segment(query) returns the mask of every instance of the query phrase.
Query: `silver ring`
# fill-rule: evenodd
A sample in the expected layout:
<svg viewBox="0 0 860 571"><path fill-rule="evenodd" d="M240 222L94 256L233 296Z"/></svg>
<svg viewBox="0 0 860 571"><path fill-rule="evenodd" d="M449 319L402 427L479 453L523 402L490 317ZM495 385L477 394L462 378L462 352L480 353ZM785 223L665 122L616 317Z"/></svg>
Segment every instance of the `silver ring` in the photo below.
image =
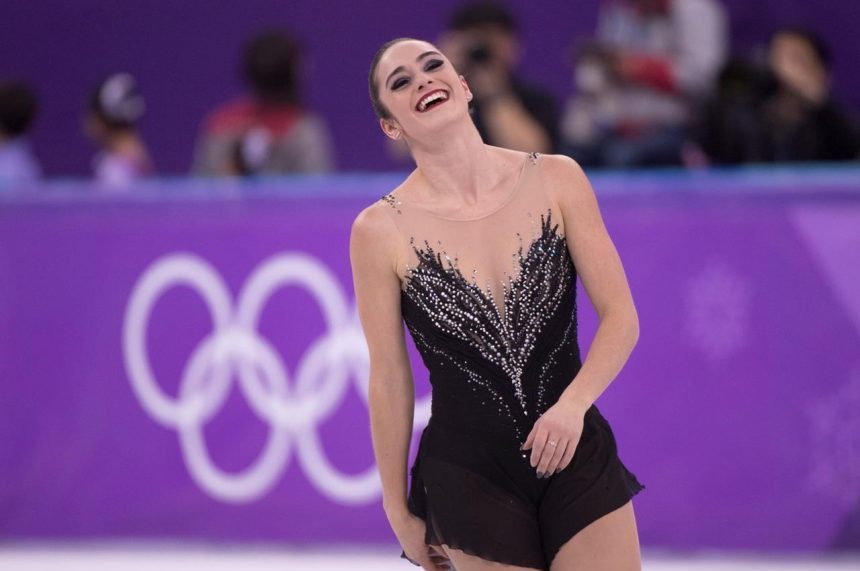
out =
<svg viewBox="0 0 860 571"><path fill-rule="evenodd" d="M547 443L551 446L555 446L558 444L555 442L550 440L549 439Z"/></svg>

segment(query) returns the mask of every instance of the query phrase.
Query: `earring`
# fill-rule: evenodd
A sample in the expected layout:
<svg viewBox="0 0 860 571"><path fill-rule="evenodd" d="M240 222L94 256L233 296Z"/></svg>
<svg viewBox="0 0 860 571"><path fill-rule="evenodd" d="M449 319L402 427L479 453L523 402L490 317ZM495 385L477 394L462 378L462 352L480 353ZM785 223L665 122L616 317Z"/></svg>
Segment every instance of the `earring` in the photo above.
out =
<svg viewBox="0 0 860 571"><path fill-rule="evenodd" d="M473 96L471 92L469 93L468 93L466 97L467 101L471 101L473 98Z"/></svg>

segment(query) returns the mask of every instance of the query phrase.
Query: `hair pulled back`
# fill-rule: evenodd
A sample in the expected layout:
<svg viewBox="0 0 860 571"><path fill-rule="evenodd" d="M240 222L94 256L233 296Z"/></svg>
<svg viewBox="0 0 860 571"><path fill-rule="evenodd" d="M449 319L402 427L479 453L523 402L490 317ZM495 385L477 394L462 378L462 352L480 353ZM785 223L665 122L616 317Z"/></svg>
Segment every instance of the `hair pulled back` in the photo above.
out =
<svg viewBox="0 0 860 571"><path fill-rule="evenodd" d="M420 41L413 38L405 37L401 37L389 41L382 45L373 57L368 77L368 85L371 102L374 110L377 116L382 119L391 119L392 115L386 106L381 102L379 94L379 86L376 81L375 76L379 63L382 57L389 48L398 43L406 41Z"/></svg>

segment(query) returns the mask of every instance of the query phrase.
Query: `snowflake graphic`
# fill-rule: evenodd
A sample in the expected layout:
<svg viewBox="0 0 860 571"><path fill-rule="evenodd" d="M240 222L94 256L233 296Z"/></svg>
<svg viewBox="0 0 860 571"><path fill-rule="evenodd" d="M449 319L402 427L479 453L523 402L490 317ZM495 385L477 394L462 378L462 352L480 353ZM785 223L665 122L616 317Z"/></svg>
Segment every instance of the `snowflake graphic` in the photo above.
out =
<svg viewBox="0 0 860 571"><path fill-rule="evenodd" d="M809 405L806 412L811 432L811 442L810 449L812 453L809 483L810 488L831 498L846 508L853 506L860 498L860 362L853 369L847 381L833 393L825 396Z"/></svg>
<svg viewBox="0 0 860 571"><path fill-rule="evenodd" d="M710 260L705 267L689 280L684 295L684 331L689 342L712 361L721 361L730 357L746 343L750 326L750 305L752 288L748 281L721 260Z"/></svg>

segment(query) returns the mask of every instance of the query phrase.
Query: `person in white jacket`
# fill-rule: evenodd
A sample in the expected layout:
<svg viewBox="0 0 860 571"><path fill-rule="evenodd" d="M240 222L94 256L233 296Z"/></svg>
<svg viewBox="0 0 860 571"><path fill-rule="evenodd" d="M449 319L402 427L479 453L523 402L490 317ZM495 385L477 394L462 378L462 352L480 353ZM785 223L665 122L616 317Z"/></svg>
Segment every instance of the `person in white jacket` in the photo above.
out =
<svg viewBox="0 0 860 571"><path fill-rule="evenodd" d="M679 164L692 104L706 98L713 87L716 75L726 59L729 39L727 18L724 7L716 0L605 0L601 7L596 38L577 53L574 77L578 93L569 100L562 124L564 150L583 164L620 167Z"/></svg>

